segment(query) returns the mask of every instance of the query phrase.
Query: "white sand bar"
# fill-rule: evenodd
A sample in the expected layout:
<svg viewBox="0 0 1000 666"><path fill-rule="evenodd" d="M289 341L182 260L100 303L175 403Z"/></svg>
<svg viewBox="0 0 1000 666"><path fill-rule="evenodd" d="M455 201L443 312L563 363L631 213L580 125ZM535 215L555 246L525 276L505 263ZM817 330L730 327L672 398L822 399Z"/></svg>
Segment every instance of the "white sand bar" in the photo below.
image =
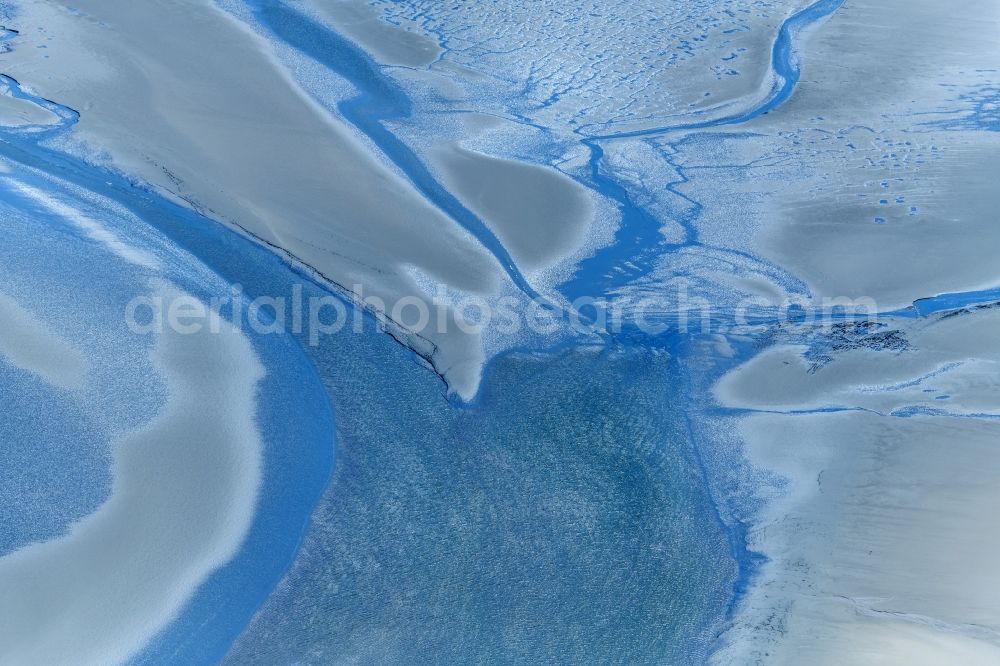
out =
<svg viewBox="0 0 1000 666"><path fill-rule="evenodd" d="M778 347L751 360L725 377L716 391L723 403L757 412L742 422L741 430L750 462L783 478L750 533L751 548L769 557L745 599L717 662L731 664L1000 664L1000 558L1000 535L994 515L1000 507L1000 405L996 382L1000 350L1000 312L992 308L970 313L895 323L909 340L910 350L899 353L856 350L833 353L833 360L816 370L799 358L803 347Z"/></svg>
<svg viewBox="0 0 1000 666"><path fill-rule="evenodd" d="M33 373L52 385L66 389L81 388L89 367L87 360L76 348L50 330L47 325L9 296L0 292L0 357L18 368Z"/></svg>
<svg viewBox="0 0 1000 666"><path fill-rule="evenodd" d="M4 70L44 96L81 112L81 118L68 137L85 145L88 158L101 149L115 168L183 199L212 217L240 228L313 268L348 291L361 284L365 294L391 303L413 295L429 302L432 296L410 279L411 269L456 291L489 298L507 280L501 266L475 238L428 201L348 124L322 107L295 82L266 40L209 0L182 1L80 0L70 9L54 3L27 0L19 6L11 52L4 55ZM436 364L463 396L475 393L482 353L479 335L452 331L445 335L426 332L437 351ZM335 80L344 89L329 92L337 99L355 94L347 82ZM445 370L473 365L470 373Z"/></svg>
<svg viewBox="0 0 1000 666"><path fill-rule="evenodd" d="M124 662L140 650L173 619L207 576L232 558L249 530L261 476L261 440L255 426L255 391L264 371L247 339L225 323L222 332L183 335L167 330L158 341L153 360L168 380L169 398L164 411L144 428L114 443L113 484L111 498L95 513L76 524L65 537L26 547L0 559L0 664L108 664Z"/></svg>

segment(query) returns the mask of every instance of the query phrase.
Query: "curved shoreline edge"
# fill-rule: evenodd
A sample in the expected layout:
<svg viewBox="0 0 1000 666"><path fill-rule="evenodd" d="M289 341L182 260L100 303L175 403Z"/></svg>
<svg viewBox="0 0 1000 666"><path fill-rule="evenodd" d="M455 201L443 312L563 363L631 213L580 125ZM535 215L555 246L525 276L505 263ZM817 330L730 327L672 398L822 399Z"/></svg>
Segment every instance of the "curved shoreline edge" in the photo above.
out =
<svg viewBox="0 0 1000 666"><path fill-rule="evenodd" d="M333 467L333 420L324 387L296 340L252 335L246 340L267 368L253 399L257 417L239 421L259 424L263 480L250 494L256 506L237 540L238 545L204 561L193 587L178 585L169 599L173 616L146 617L142 642L116 646L102 645L123 660L132 654L139 663L153 663L166 658L200 662L218 661L291 564L309 522L309 518ZM52 111L61 119L59 124L2 129L4 157L28 170L14 176L33 178L31 171L54 174L57 179L120 205L166 236L229 282L260 273L291 282L292 274L280 257L242 236L136 185L122 176L41 144L70 130L80 117L76 111L28 93L10 77L8 83L18 97ZM179 286L206 299L216 295L196 272L192 275L176 275ZM122 501L115 491L102 508L75 526L69 540L90 523L109 525L105 507L116 507ZM22 568L31 564L36 547L28 547L0 560ZM38 552L55 553L64 541L57 539L39 544ZM113 242L110 232L83 227L78 232ZM211 391L197 406L210 406L223 392ZM121 259L150 256L144 249L130 249ZM74 588L68 586L49 595L67 593ZM99 631L111 641L115 632ZM98 579L81 576L80 584ZM53 650L65 644L49 641ZM160 548L173 561L169 547ZM73 216L68 208L55 213ZM38 187L52 186L39 178ZM186 379L174 372L175 383ZM219 368L219 376L227 376L227 369ZM90 619L100 622L99 612ZM157 269L146 262L142 268ZM17 33L7 30L6 38Z"/></svg>

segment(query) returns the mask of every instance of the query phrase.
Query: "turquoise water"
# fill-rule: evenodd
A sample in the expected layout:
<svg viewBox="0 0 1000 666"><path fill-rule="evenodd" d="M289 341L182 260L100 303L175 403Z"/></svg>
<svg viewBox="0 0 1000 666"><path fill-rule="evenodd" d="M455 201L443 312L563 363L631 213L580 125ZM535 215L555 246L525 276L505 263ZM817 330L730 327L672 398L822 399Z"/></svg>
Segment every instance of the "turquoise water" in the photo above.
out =
<svg viewBox="0 0 1000 666"><path fill-rule="evenodd" d="M715 516L688 437L674 361L665 353L639 349L567 350L550 355L512 354L492 363L478 404L466 409L449 407L434 376L406 369L405 354L384 343L350 340L330 346L318 359L338 415L338 464L294 568L228 657L228 663L330 662L338 658L368 664L690 663L705 655L731 596L737 570L725 532Z"/></svg>

